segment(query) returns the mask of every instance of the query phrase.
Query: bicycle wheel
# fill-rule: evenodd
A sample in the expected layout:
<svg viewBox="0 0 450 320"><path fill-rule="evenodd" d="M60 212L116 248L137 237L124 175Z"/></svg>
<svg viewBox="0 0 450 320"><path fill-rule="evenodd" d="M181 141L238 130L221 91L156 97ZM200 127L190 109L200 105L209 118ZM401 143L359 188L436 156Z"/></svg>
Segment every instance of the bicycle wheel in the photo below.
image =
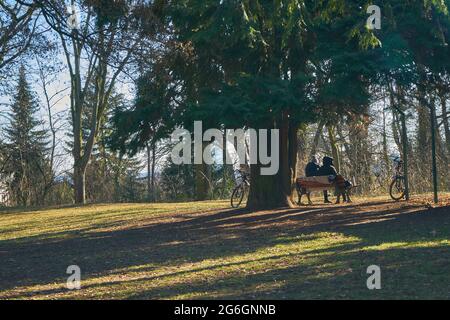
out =
<svg viewBox="0 0 450 320"><path fill-rule="evenodd" d="M245 191L244 187L241 185L237 187L236 187L233 192L232 194L231 201L231 206L234 208L239 208L242 202L244 197Z"/></svg>
<svg viewBox="0 0 450 320"><path fill-rule="evenodd" d="M393 200L398 201L399 201L405 197L405 188L404 177L396 177L391 184L390 189L390 195Z"/></svg>

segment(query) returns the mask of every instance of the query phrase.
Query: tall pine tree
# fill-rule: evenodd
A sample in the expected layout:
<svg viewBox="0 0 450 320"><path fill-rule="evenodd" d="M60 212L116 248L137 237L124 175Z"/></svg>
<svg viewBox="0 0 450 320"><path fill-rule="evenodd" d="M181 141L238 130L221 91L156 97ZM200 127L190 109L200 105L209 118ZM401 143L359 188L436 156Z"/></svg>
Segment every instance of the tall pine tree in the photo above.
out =
<svg viewBox="0 0 450 320"><path fill-rule="evenodd" d="M11 198L14 204L24 206L42 204L45 199L47 188L45 187L47 178L51 176L51 172L46 155L48 142L44 131L40 127L43 123L36 118L36 113L39 109L39 105L34 95L26 78L26 71L23 65L19 72L19 76L17 88L9 114L10 122L5 130L5 134L7 141L6 147L8 158L4 171L5 175L9 177L8 185Z"/></svg>

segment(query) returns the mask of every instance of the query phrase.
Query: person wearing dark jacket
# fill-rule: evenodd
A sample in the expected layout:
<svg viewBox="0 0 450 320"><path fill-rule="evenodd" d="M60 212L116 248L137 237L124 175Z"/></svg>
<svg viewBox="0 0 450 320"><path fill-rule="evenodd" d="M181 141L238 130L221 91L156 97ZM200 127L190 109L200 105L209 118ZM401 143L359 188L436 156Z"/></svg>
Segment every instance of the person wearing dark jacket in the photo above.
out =
<svg viewBox="0 0 450 320"><path fill-rule="evenodd" d="M320 167L318 163L318 160L316 156L313 156L311 160L307 165L305 169L305 176L308 177L312 177L320 175L318 174Z"/></svg>
<svg viewBox="0 0 450 320"><path fill-rule="evenodd" d="M324 157L323 160L323 165L318 171L318 175L321 176L337 176L338 174L333 164L333 158L328 157ZM324 202L327 203L331 203L328 198L328 191L324 189Z"/></svg>

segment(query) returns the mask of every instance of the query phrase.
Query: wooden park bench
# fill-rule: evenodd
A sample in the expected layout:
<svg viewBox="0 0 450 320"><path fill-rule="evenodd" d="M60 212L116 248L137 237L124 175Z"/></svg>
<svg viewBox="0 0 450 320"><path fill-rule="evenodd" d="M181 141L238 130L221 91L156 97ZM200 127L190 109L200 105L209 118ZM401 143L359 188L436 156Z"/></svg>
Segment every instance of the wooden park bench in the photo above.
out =
<svg viewBox="0 0 450 320"><path fill-rule="evenodd" d="M333 176L302 177L297 179L296 186L298 194L299 200L299 205L302 205L302 196L307 194L308 202L311 206L312 202L310 196L311 192L318 191L331 190L335 190L338 196L337 203L341 202L340 201L340 196L345 194L344 201L347 196L349 202L351 202L350 197L350 191L353 186L345 186L345 179L339 175L333 179Z"/></svg>

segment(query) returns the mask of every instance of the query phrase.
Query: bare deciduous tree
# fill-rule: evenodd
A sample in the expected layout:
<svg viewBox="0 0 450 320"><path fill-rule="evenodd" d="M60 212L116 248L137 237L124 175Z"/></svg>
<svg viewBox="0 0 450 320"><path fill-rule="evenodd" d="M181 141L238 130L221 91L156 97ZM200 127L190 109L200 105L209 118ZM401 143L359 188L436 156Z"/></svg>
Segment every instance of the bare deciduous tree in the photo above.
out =
<svg viewBox="0 0 450 320"><path fill-rule="evenodd" d="M159 49L159 45L151 36L157 27L156 20L153 15L151 5L146 5L144 1L118 1L107 4L97 1L75 1L65 2L52 0L35 2L42 12L46 21L58 36L63 50L71 81L70 108L72 124L73 143L72 152L74 163L75 202L81 204L85 202L85 175L87 166L106 111L108 107L108 100L119 77L124 74L129 67L137 64L137 58L144 53L149 57L149 51ZM83 114L87 106L85 99L88 91L93 88L95 102L89 104L93 109L88 111L92 116L88 125L89 131L87 138L83 141ZM67 11L68 4L76 11L70 14L77 14L78 25L69 22Z"/></svg>

